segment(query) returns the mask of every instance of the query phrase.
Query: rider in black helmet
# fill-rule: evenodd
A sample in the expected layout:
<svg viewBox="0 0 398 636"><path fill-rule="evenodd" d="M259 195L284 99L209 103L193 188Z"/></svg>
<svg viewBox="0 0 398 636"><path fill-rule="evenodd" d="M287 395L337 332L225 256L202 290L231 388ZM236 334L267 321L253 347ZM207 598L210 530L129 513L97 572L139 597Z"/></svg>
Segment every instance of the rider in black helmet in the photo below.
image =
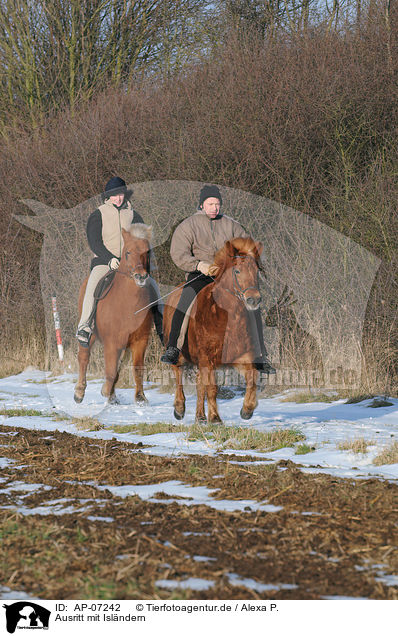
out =
<svg viewBox="0 0 398 636"><path fill-rule="evenodd" d="M99 281L111 270L116 270L119 266L123 246L122 229L128 230L133 223L145 223L140 215L133 208L129 199L133 192L128 190L125 181L116 175L106 183L104 192L102 196L104 202L89 216L86 232L89 245L94 255L91 264L91 270L86 289L80 318L76 336L81 346L88 347L93 327L89 322L94 305L94 291ZM150 277L150 288L151 302L159 301L151 306L156 330L162 344L163 342L162 321L163 317L163 307L159 297L159 291L155 281ZM156 269L152 257L151 270Z"/></svg>

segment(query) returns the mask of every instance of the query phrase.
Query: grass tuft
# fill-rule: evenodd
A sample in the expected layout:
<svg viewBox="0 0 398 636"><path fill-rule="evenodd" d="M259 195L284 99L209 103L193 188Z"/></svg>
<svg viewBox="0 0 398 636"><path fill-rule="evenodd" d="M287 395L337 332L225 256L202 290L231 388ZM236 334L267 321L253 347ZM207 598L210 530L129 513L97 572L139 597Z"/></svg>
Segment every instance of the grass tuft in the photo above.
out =
<svg viewBox="0 0 398 636"><path fill-rule="evenodd" d="M368 405L368 408L379 408L384 407L393 406L393 403L388 401L386 398L382 397L376 397L371 404Z"/></svg>
<svg viewBox="0 0 398 636"><path fill-rule="evenodd" d="M304 403L321 402L330 403L340 398L335 394L318 393L302 392L298 392L296 393L292 393L281 399L282 402L294 402L299 404Z"/></svg>
<svg viewBox="0 0 398 636"><path fill-rule="evenodd" d="M373 459L373 464L378 466L386 464L393 464L398 463L398 442L394 441L391 445L384 448L382 452Z"/></svg>
<svg viewBox="0 0 398 636"><path fill-rule="evenodd" d="M51 419L54 421L58 422L59 421L66 421L71 420L71 417L67 414L63 412L56 412L51 415Z"/></svg>
<svg viewBox="0 0 398 636"><path fill-rule="evenodd" d="M295 453L297 455L302 455L307 454L316 450L314 446L309 446L308 444L304 443L303 444L299 444L296 448Z"/></svg>
<svg viewBox="0 0 398 636"><path fill-rule="evenodd" d="M194 424L190 426L165 422L158 422L153 424L145 423L139 423L115 426L111 429L116 433L136 433L144 436L162 433L172 433L181 432L186 433L186 440L191 442L198 441L203 441L219 450L227 448L237 450L258 450L268 452L292 445L306 438L296 430L279 430L271 432L263 432L250 428L228 426L221 424Z"/></svg>
<svg viewBox="0 0 398 636"><path fill-rule="evenodd" d="M112 427L112 430L116 433L136 433L144 436L162 433L172 433L189 431L189 427L182 424L175 424L168 422L159 422L155 423L136 423L125 425L117 425Z"/></svg>
<svg viewBox="0 0 398 636"><path fill-rule="evenodd" d="M363 438L359 438L354 440L346 440L337 444L337 449L345 451L350 451L354 453L362 453L364 454L368 452L368 447L374 445L374 442L366 440Z"/></svg>
<svg viewBox="0 0 398 636"><path fill-rule="evenodd" d="M73 418L70 423L76 426L77 429L83 431L97 431L105 428L97 419L88 417L83 418Z"/></svg>
<svg viewBox="0 0 398 636"><path fill-rule="evenodd" d="M195 424L190 428L188 439L190 441L199 441L204 440L210 445L214 446L220 450L226 449L243 450L258 450L262 452L269 452L277 450L284 447L291 447L297 442L305 439L304 435L294 429L286 430L278 430L270 432L262 432L255 429L238 427L233 427L222 425L203 425Z"/></svg>
<svg viewBox="0 0 398 636"><path fill-rule="evenodd" d="M375 396L368 394L360 394L358 395L354 395L348 398L345 403L348 404L356 404L361 402L365 400L371 399Z"/></svg>
<svg viewBox="0 0 398 636"><path fill-rule="evenodd" d="M49 415L40 411L32 409L0 409L0 415L8 417L15 417L32 416L36 416L49 417Z"/></svg>

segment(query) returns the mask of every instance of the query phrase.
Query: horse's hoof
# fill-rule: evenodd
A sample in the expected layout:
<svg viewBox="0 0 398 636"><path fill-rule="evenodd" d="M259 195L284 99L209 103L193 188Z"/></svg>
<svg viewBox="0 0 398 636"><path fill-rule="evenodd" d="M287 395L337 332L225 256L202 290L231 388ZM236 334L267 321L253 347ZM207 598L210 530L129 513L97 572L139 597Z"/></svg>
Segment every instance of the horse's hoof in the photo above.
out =
<svg viewBox="0 0 398 636"><path fill-rule="evenodd" d="M140 405L144 405L148 404L148 401L145 395L141 394L135 397L135 402Z"/></svg>
<svg viewBox="0 0 398 636"><path fill-rule="evenodd" d="M111 394L113 395L109 396L108 403L112 405L117 405L121 403L119 401L115 394Z"/></svg>
<svg viewBox="0 0 398 636"><path fill-rule="evenodd" d="M207 421L206 416L202 415L204 416L196 416L195 419L195 424L201 425L206 424L207 424Z"/></svg>
<svg viewBox="0 0 398 636"><path fill-rule="evenodd" d="M245 411L243 407L242 408L240 412L240 415L242 419L247 420L251 419L252 415L253 415L253 411Z"/></svg>
<svg viewBox="0 0 398 636"><path fill-rule="evenodd" d="M77 403L81 403L83 401L84 395L80 396L76 393L74 395L74 401Z"/></svg>
<svg viewBox="0 0 398 636"><path fill-rule="evenodd" d="M180 420L182 420L185 414L185 408L182 412L178 412L175 407L174 410L174 415L175 419Z"/></svg>
<svg viewBox="0 0 398 636"><path fill-rule="evenodd" d="M218 416L217 416L213 418L208 420L208 424L212 425L217 424L221 424L223 423L220 417Z"/></svg>

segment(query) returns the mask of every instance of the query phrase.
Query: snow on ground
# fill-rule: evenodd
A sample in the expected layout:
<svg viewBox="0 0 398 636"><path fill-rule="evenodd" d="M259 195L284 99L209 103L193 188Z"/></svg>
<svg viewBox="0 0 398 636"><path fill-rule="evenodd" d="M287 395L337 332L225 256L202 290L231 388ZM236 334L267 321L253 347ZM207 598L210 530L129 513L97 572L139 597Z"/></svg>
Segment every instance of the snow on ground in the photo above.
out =
<svg viewBox="0 0 398 636"><path fill-rule="evenodd" d="M285 448L272 452L224 450L224 454L232 451L235 455L252 455L259 463L287 459L302 465L305 472L322 472L348 478L380 477L392 480L398 479L398 464L377 466L372 463L373 458L398 438L398 399L390 399L392 406L368 409L371 399L349 405L342 400L329 403L318 402L301 404L282 401L282 395L260 399L252 419L248 422L241 420L239 414L243 399L242 395L237 394L231 400L219 400L219 410L225 424L256 429L260 431L273 431L277 429L296 429L305 435L305 443L316 450L304 455L295 455L295 448ZM144 444L143 452L160 455L214 454L217 449L210 442L200 441L189 442L184 432L166 433L144 436L134 433L114 433L113 426L139 423L176 422L173 417L173 397L148 383L144 389L150 404L143 406L134 404L133 389L116 389L119 405L108 405L100 393L102 380L91 380L88 385L86 396L82 404L74 404L73 395L76 376L67 373L53 378L50 373L28 368L21 374L0 379L0 409L30 409L41 412L43 415L23 415L16 417L0 416L0 424L52 431L58 430L92 438L110 439L115 438L121 441ZM70 422L70 418L96 417L105 428L91 432L80 431ZM372 443L365 454L339 450L336 444L349 440L357 440L361 438ZM191 425L194 421L196 395L188 395L184 424ZM0 436L0 467L9 465L9 461L1 457L1 440ZM58 422L50 417L56 413ZM179 494L174 488L169 494ZM64 414L65 420L58 419Z"/></svg>
<svg viewBox="0 0 398 636"><path fill-rule="evenodd" d="M181 504L190 506L195 505L206 505L216 510L220 510L229 512L236 511L253 511L262 510L268 512L278 512L283 507L252 500L218 500L211 497L211 494L216 494L218 489L211 490L203 486L191 486L175 480L161 483L145 485L109 486L97 486L92 482L85 482L89 485L96 487L101 490L107 490L117 497L124 497L138 495L141 499L155 503L160 503L165 504L175 502ZM155 497L155 494L161 492L169 496L169 499L160 499Z"/></svg>

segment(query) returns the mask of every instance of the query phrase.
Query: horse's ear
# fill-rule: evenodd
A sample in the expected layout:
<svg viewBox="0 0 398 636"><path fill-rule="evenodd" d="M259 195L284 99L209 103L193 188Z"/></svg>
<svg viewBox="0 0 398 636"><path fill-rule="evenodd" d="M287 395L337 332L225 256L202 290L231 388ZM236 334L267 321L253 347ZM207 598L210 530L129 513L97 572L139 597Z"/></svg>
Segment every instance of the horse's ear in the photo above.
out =
<svg viewBox="0 0 398 636"><path fill-rule="evenodd" d="M260 257L263 250L263 245L260 241L256 241L255 243L256 249Z"/></svg>
<svg viewBox="0 0 398 636"><path fill-rule="evenodd" d="M233 258L237 252L237 251L230 241L226 241L225 245L226 253L229 257Z"/></svg>
<svg viewBox="0 0 398 636"><path fill-rule="evenodd" d="M125 242L128 237L129 237L130 233L123 228L122 229L122 233L123 239Z"/></svg>

